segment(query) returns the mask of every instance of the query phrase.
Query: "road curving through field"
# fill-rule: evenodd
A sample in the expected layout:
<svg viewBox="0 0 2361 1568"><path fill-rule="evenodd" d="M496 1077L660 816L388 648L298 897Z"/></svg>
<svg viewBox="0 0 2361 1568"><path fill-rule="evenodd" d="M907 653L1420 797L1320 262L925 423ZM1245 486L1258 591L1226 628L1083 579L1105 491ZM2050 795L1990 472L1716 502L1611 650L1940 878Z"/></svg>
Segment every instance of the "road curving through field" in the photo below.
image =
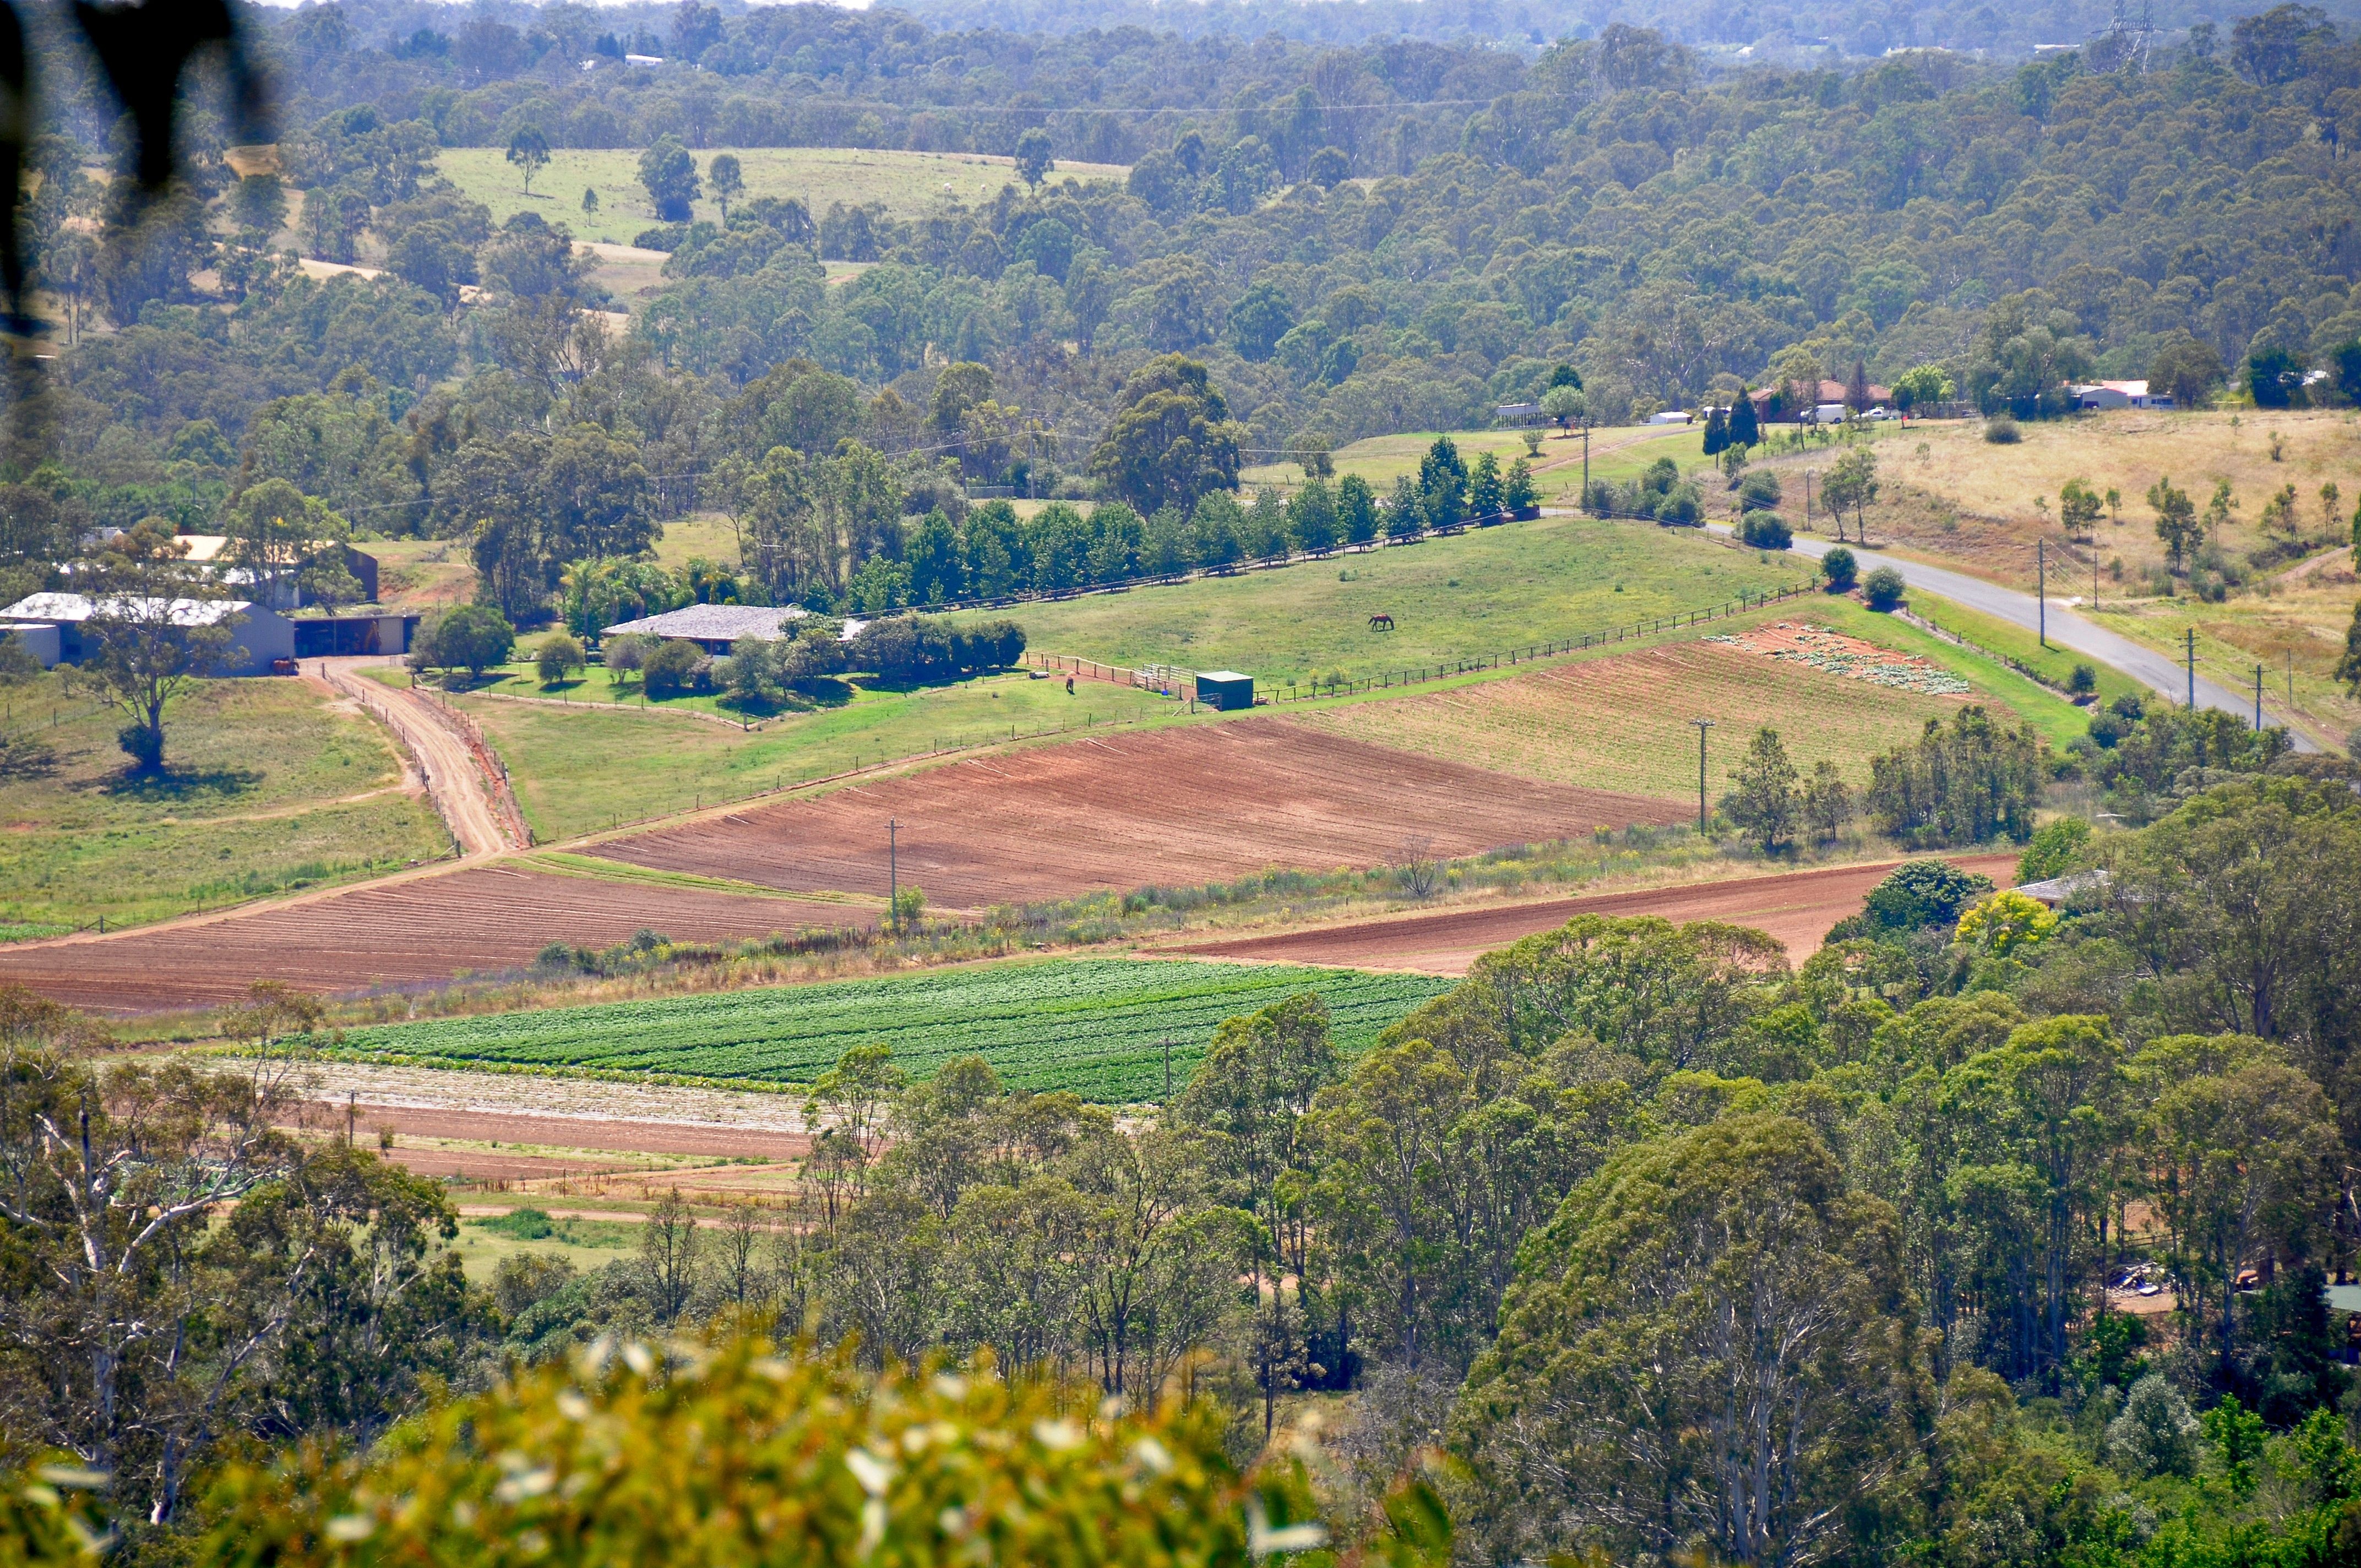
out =
<svg viewBox="0 0 2361 1568"><path fill-rule="evenodd" d="M1893 567L1910 586L2026 630L2040 630L2044 624L2043 609L2037 598L1959 572L1861 546L1796 536L1790 546L1795 554L1817 561L1837 547L1850 551L1863 574L1881 566ZM2169 698L2186 701L2191 686L2185 667L2169 657L2052 604L2046 612L2047 638L2062 648L2095 658ZM2193 683L2198 706L2248 717L2254 710L2254 698L2199 675ZM2322 748L2298 726L2271 712L2272 704L2263 703L2265 715L2287 725L2295 751L2316 751ZM1714 532L1728 535L1733 532L1727 524L1708 524Z"/></svg>

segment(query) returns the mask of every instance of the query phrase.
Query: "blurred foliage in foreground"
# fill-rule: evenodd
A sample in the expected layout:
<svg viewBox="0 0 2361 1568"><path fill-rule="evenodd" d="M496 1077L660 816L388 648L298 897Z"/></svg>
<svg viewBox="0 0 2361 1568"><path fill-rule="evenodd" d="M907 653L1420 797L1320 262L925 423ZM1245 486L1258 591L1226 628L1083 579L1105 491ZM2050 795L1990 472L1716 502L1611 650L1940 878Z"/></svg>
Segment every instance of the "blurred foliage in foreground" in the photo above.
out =
<svg viewBox="0 0 2361 1568"><path fill-rule="evenodd" d="M986 1356L960 1371L868 1372L846 1354L779 1348L752 1333L721 1340L595 1345L567 1364L539 1367L402 1424L360 1460L306 1444L270 1462L230 1466L217 1486L201 1559L224 1564L509 1563L916 1564L950 1563L1224 1564L1283 1555L1301 1563L1446 1563L1450 1531L1430 1492L1413 1482L1387 1499L1387 1528L1367 1544L1342 1551L1316 1518L1302 1465L1291 1459L1244 1475L1224 1456L1221 1411L1180 1391L1153 1411L1129 1411L1089 1386L1000 1377ZM68 1540L38 1520L25 1539Z"/></svg>

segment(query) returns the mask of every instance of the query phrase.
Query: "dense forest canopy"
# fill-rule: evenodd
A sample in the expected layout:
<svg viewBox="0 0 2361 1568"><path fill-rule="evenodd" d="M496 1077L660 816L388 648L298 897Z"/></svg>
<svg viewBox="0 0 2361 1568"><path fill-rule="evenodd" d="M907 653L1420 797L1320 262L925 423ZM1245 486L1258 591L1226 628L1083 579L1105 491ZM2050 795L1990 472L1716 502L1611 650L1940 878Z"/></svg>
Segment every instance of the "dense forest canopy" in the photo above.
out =
<svg viewBox="0 0 2361 1568"><path fill-rule="evenodd" d="M216 528L248 487L284 478L359 529L467 535L502 607L533 613L573 561L634 553L667 518L708 506L772 532L758 593L842 600L868 560L901 561L914 518L939 505L958 523L962 483L1186 510L1202 486L1137 483L1190 429L1236 454L1207 471L1218 488L1244 464L1385 431L1468 425L1576 372L1593 419L1617 420L1814 374L1894 381L1923 365L1987 406L2033 411L2068 376L2167 372L2200 391L2255 355L2283 378L2361 334L2361 229L2343 146L2361 126L2361 53L2317 10L2289 5L2138 54L2106 40L2019 65L1921 49L1856 70L1722 69L1657 33L1619 26L1528 52L1397 38L1336 46L1119 27L1051 35L934 32L906 15L815 7L448 13L355 3L258 15L282 93L277 171L238 175L204 94L187 135L190 177L128 232L105 234L110 100L67 82L33 151L36 264L72 341L16 423L16 467L63 521L16 530L23 580L39 577L75 519ZM504 222L434 172L447 146L635 147L655 204L678 210L715 173L715 147L809 143L1010 151L1024 138L1029 170L987 200L908 212L763 196L642 236L670 254L653 297L615 302L558 222L527 212ZM1204 367L1185 415L1122 422L1146 366L1170 354ZM385 275L302 276L289 247ZM1129 164L1122 182L1060 174L1074 157ZM867 263L851 281L827 282L825 260ZM583 310L635 304L628 329Z"/></svg>
<svg viewBox="0 0 2361 1568"><path fill-rule="evenodd" d="M713 69L580 70L610 34L604 14L551 6L525 31L478 14L445 36L345 5L273 16L269 44L288 82L280 192L260 192L203 156L189 197L152 216L137 260L61 240L43 260L49 278L126 331L91 338L65 362L58 431L71 467L98 477L114 458L162 459L184 423L210 416L235 444L263 405L364 370L412 444L412 493L434 488L440 466L411 408L431 390L470 406L478 431L551 417L549 402L500 389L577 373L544 301L598 294L474 204L439 192L432 161L443 145L504 145L529 126L555 147L682 143L694 173L720 145L839 143L1009 150L1026 129L1046 129L1055 156L1129 162L1127 185L1048 180L920 217L741 202L727 225L653 235L674 257L665 291L637 317L622 356L646 356L686 425L707 429L720 400L795 356L922 408L942 361L985 363L1029 435L1080 468L1119 378L1145 356L1177 350L1205 359L1254 449L1483 420L1495 401L1536 395L1556 362L1578 366L1598 418L1863 359L1878 380L1938 361L1965 388L2019 401L2064 373L2145 374L2188 333L2230 367L2259 346L2311 362L2356 333L2355 203L2341 148L2354 128L2361 57L2317 12L2290 6L2156 50L2147 71L2110 68L2101 45L2013 67L1923 49L1858 70L1714 71L1686 49L1627 27L1522 55L1405 41L1338 48L1118 30L1051 38L932 33L906 16L796 5L730 17L692 6L669 26L707 43ZM73 166L99 160L107 133L89 97L62 105L39 206L95 213L104 194ZM270 262L280 198L309 253L390 264L402 284L305 285ZM656 433L612 405L590 421L634 444ZM817 259L876 262L852 285L824 287Z"/></svg>

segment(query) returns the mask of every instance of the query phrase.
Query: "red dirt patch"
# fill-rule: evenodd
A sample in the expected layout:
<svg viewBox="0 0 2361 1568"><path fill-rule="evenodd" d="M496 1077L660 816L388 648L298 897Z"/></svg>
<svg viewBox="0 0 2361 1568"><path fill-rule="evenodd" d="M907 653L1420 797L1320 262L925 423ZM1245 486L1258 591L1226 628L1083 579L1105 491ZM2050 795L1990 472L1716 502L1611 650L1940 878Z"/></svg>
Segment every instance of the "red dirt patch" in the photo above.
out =
<svg viewBox="0 0 2361 1568"><path fill-rule="evenodd" d="M1521 779L1262 718L1163 731L1134 732L985 758L608 842L597 853L656 869L723 875L788 891L888 892L887 819L899 820L899 877L942 906L967 907L1159 883L1191 885L1282 866L1309 870L1382 864L1408 837L1431 838L1433 853L1450 857L1623 825L1684 820L1680 804Z"/></svg>
<svg viewBox="0 0 2361 1568"><path fill-rule="evenodd" d="M397 1133L396 1154L403 1153L402 1136L514 1143L562 1149L605 1150L629 1154L697 1155L792 1161L807 1156L811 1141L806 1135L714 1124L663 1123L359 1104L355 1120L366 1135L384 1126ZM537 1157L563 1162L562 1155L544 1155ZM342 1105L328 1106L341 1122Z"/></svg>
<svg viewBox="0 0 2361 1568"><path fill-rule="evenodd" d="M804 926L868 924L874 916L843 905L603 882L493 865L364 888L290 905L182 923L114 937L13 945L0 954L0 982L18 982L61 1002L116 1015L217 1005L236 1000L252 981L270 979L324 992L446 981L463 970L497 970L527 964L548 943L611 946L646 927L686 940L758 936Z"/></svg>
<svg viewBox="0 0 2361 1568"><path fill-rule="evenodd" d="M1477 957L1535 933L1553 929L1579 915L1657 916L1677 923L1708 919L1762 929L1784 943L1794 962L1817 951L1828 927L1861 909L1865 895L1899 861L1625 893L1456 910L1174 948L1191 956L1465 975ZM2015 856L1948 856L1961 868L1991 877L2001 886L2014 885Z"/></svg>

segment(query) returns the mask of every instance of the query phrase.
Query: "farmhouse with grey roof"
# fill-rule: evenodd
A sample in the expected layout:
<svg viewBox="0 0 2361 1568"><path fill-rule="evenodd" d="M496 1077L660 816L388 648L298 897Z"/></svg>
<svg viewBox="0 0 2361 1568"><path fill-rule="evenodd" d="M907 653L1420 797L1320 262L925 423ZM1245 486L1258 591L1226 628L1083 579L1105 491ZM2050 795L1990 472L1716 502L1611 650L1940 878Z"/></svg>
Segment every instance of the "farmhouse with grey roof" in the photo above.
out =
<svg viewBox="0 0 2361 1568"><path fill-rule="evenodd" d="M801 606L768 607L718 604L698 604L607 627L605 636L626 635L697 641L709 653L726 653L738 639L750 637L768 642L790 636L789 624L811 614Z"/></svg>

